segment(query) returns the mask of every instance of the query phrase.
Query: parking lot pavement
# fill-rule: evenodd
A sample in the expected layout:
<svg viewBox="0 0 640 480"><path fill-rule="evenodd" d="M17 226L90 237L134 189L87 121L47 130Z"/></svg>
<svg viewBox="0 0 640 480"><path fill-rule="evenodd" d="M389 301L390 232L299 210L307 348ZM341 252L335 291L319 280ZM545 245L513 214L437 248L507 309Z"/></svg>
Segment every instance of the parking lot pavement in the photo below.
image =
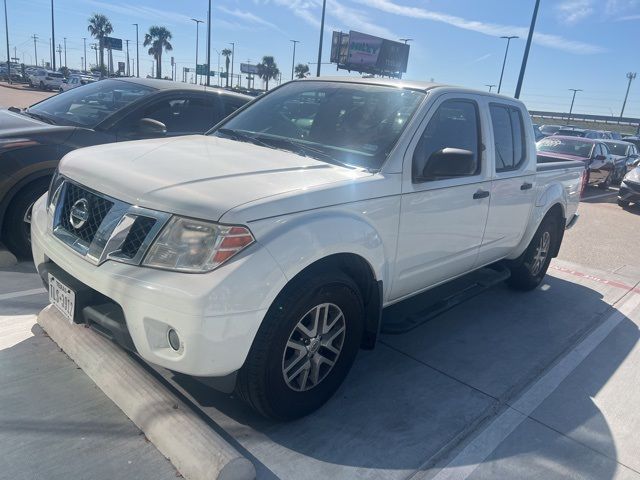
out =
<svg viewBox="0 0 640 480"><path fill-rule="evenodd" d="M0 82L0 108L6 108L12 106L21 108L25 108L44 99L56 94L56 92L40 91L23 85L19 86L8 86L5 82Z"/></svg>
<svg viewBox="0 0 640 480"><path fill-rule="evenodd" d="M176 479L176 471L172 466L106 396L93 383L46 335L35 322L37 312L48 303L41 281L30 264L22 263L13 268L0 270L0 421L0 477L15 480L52 479L104 479L123 478L146 479Z"/></svg>

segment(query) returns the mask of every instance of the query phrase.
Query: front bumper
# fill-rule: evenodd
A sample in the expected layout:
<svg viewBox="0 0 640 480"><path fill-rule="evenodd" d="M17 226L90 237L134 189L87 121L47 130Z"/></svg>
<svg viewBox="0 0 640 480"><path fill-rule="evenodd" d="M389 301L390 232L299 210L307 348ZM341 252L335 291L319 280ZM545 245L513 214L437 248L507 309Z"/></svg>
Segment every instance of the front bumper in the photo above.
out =
<svg viewBox="0 0 640 480"><path fill-rule="evenodd" d="M44 196L33 206L32 223L32 246L34 261L39 271L43 273L51 262L67 274L121 307L129 335L138 354L147 361L177 372L200 377L215 377L224 376L238 370L244 362L254 338L268 308L286 282L286 278L269 253L257 242L222 267L205 274L190 274L160 270L121 263L111 260L97 266L87 261L52 235L51 218L47 215ZM168 344L167 333L171 327L178 332L183 346L175 352Z"/></svg>
<svg viewBox="0 0 640 480"><path fill-rule="evenodd" d="M618 195L618 199L624 201L638 203L636 202L640 202L640 183L631 182L627 180L622 182L619 189Z"/></svg>

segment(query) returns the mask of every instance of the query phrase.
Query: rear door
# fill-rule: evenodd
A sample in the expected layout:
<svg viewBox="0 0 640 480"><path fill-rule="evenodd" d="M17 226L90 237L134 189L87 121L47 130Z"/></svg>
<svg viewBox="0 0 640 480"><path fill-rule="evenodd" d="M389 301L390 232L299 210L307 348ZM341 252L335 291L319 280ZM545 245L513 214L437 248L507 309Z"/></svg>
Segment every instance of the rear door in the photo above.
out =
<svg viewBox="0 0 640 480"><path fill-rule="evenodd" d="M486 129L483 125L480 105L476 96L461 94L447 94L441 96L434 102L410 146L404 159L403 186L395 278L392 287L390 300L396 300L460 275L472 269L481 243L489 206L490 178L488 163L483 146L487 140ZM424 179L422 175L434 154L447 148L461 149L473 152L474 168L459 172L447 178Z"/></svg>
<svg viewBox="0 0 640 480"><path fill-rule="evenodd" d="M536 160L535 143L532 130L525 123L525 118L518 104L490 100L488 111L490 117L492 141L488 148L495 160L492 174L490 207L484 236L477 263L477 267L492 262L509 255L519 243L526 229L534 203L536 175Z"/></svg>

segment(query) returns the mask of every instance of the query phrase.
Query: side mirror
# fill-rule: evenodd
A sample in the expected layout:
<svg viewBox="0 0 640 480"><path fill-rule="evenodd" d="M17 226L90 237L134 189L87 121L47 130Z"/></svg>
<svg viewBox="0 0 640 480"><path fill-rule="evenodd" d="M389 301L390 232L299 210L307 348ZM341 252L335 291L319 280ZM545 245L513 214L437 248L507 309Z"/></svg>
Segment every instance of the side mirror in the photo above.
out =
<svg viewBox="0 0 640 480"><path fill-rule="evenodd" d="M608 158L604 155L598 155L594 157L594 160L599 161L606 161L607 159Z"/></svg>
<svg viewBox="0 0 640 480"><path fill-rule="evenodd" d="M417 181L425 181L467 176L475 174L477 167L474 153L468 150L456 148L452 148L446 147L431 154L424 167L421 177L416 178Z"/></svg>
<svg viewBox="0 0 640 480"><path fill-rule="evenodd" d="M161 136L166 135L167 131L166 125L159 121L149 118L141 118L137 123L136 134L140 135L149 136Z"/></svg>

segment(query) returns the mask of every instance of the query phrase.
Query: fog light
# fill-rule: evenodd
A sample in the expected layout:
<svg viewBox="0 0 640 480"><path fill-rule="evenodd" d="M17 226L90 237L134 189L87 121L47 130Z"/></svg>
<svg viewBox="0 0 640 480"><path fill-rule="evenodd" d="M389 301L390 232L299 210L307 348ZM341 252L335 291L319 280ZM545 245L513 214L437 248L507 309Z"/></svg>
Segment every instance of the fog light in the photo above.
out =
<svg viewBox="0 0 640 480"><path fill-rule="evenodd" d="M169 329L167 336L170 347L177 352L180 348L180 341L179 337L177 333L174 329Z"/></svg>

